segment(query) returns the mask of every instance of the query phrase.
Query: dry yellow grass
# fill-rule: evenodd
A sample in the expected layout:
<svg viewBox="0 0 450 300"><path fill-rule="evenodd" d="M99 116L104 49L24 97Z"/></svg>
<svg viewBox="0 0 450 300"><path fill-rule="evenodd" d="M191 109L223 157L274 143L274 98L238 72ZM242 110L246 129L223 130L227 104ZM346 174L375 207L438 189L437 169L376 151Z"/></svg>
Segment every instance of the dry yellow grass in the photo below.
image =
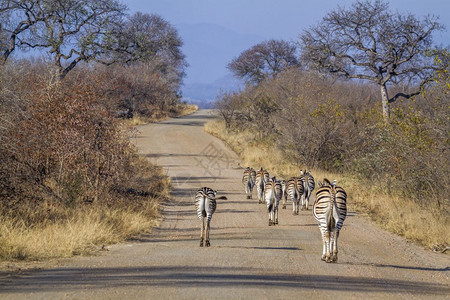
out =
<svg viewBox="0 0 450 300"><path fill-rule="evenodd" d="M144 183L146 187L145 191L156 195L138 198L115 198L111 204L85 204L81 203L73 207L50 205L40 205L36 207L21 207L23 213L12 216L5 214L0 216L0 261L22 261L41 260L90 254L100 250L102 246L124 241L141 233L148 232L160 222L159 203L168 196L170 185L169 177L165 176L162 168L150 165L144 158L138 157L135 162L141 167L136 170L136 182L130 182L130 187Z"/></svg>
<svg viewBox="0 0 450 300"><path fill-rule="evenodd" d="M152 118L147 117L136 114L132 117L134 118L124 120L124 124L129 127L140 125L144 125L150 123L160 122L173 117L178 117L188 115L193 113L198 110L198 106L189 104L179 104L176 108L174 113L163 112L155 114Z"/></svg>
<svg viewBox="0 0 450 300"><path fill-rule="evenodd" d="M28 226L18 220L5 217L0 218L0 260L37 260L61 257L70 257L76 255L93 253L102 246L123 241L139 233L147 231L158 224L157 202L149 204L152 208L154 215L152 216L143 212L132 210L100 207L92 209L84 209L75 213L66 220L58 222L48 222L34 226Z"/></svg>
<svg viewBox="0 0 450 300"><path fill-rule="evenodd" d="M450 244L450 218L444 211L431 207L422 207L411 200L396 196L390 196L367 183L351 177L332 173L321 170L313 169L312 173L317 180L324 178L332 180L336 179L340 185L344 187L349 195L348 204L349 209L366 215L381 227L431 249L443 249ZM226 130L224 122L216 120L206 123L205 131L223 140L240 156L244 167L249 166L256 168L264 167L272 174L284 178L296 175L303 166L296 166L283 158L279 149L268 142L258 143L253 141L251 132L247 131L234 132Z"/></svg>

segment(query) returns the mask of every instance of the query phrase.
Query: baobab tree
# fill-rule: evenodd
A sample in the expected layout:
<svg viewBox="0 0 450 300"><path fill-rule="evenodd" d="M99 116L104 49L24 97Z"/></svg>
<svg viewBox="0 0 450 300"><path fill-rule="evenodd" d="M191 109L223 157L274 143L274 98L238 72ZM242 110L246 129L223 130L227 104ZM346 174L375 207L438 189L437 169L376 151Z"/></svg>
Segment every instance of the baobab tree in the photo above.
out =
<svg viewBox="0 0 450 300"><path fill-rule="evenodd" d="M389 122L390 115L389 104L395 102L399 97L410 98L419 94L424 85L431 81L433 72L439 67L433 63L432 51L433 45L432 34L444 28L438 21L438 17L430 16L419 18L411 14L392 13L389 9L388 4L381 0L373 1L358 1L349 8L338 7L327 14L318 25L312 27L301 34L302 59L312 68L352 79L368 80L378 85L380 89L384 121ZM388 88L397 84L406 84L410 88L408 92L402 92L389 96Z"/></svg>

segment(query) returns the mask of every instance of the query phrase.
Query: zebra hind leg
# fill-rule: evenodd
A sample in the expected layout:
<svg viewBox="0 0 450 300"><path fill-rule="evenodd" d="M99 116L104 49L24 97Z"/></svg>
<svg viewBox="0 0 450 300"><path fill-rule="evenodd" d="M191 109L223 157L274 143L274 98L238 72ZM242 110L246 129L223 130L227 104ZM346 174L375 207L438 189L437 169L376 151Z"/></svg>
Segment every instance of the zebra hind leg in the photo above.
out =
<svg viewBox="0 0 450 300"><path fill-rule="evenodd" d="M204 235L205 220L206 219L202 218L201 230L200 243L200 247L203 247Z"/></svg>
<svg viewBox="0 0 450 300"><path fill-rule="evenodd" d="M326 243L326 247L325 262L328 263L332 262L331 257L331 250L330 252L332 245L331 240L332 232L331 234L328 230L325 234Z"/></svg>
<svg viewBox="0 0 450 300"><path fill-rule="evenodd" d="M205 247L210 247L210 241L209 237L210 227L210 220L208 219L206 223L206 232L205 243Z"/></svg>
<svg viewBox="0 0 450 300"><path fill-rule="evenodd" d="M277 208L274 213L274 216L275 224L278 225L278 208Z"/></svg>
<svg viewBox="0 0 450 300"><path fill-rule="evenodd" d="M320 226L319 224L319 228L321 232L322 237L323 249L321 259L322 261L326 261L327 244L326 242L325 233L324 231Z"/></svg>
<svg viewBox="0 0 450 300"><path fill-rule="evenodd" d="M335 263L338 261L338 251L337 244L339 235L339 231L337 230L336 230L333 237L332 248L331 246L332 251L331 260L334 264Z"/></svg>

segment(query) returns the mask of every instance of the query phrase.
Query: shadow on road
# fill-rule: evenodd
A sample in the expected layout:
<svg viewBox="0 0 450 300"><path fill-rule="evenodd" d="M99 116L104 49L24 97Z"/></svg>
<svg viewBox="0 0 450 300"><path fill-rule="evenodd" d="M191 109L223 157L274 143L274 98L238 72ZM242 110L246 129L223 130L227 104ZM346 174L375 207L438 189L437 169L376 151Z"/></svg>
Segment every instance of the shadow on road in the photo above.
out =
<svg viewBox="0 0 450 300"><path fill-rule="evenodd" d="M14 281L5 280L9 274L0 273L0 295L4 293L27 293L52 290L60 292L67 290L91 288L103 289L109 288L141 286L160 287L195 287L199 288L224 287L259 287L264 288L277 287L299 289L297 288L333 291L362 292L369 296L373 292L379 292L396 294L403 293L422 295L448 295L450 290L447 286L427 282L381 279L365 277L337 276L307 274L303 275L282 274L274 275L261 275L257 274L260 270L247 268L215 267L213 272L209 267L184 266L144 267L133 266L121 268L79 268L47 269L18 275Z"/></svg>

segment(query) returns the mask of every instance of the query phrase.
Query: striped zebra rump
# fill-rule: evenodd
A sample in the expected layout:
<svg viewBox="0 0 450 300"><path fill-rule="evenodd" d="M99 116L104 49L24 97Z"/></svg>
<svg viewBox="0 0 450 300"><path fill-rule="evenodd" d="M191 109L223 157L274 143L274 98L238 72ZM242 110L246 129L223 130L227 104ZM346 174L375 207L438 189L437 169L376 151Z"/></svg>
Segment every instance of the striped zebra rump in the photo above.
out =
<svg viewBox="0 0 450 300"><path fill-rule="evenodd" d="M275 176L274 178L265 184L264 195L265 201L268 209L269 217L269 226L278 224L278 209L279 203L282 197L282 192L283 194L281 182L276 180Z"/></svg>
<svg viewBox="0 0 450 300"><path fill-rule="evenodd" d="M198 190L195 196L195 204L197 211L198 218L201 219L207 217L209 221L210 221L216 209L216 202L215 198L216 192L210 188L206 187L203 187Z"/></svg>
<svg viewBox="0 0 450 300"><path fill-rule="evenodd" d="M208 247L210 246L209 236L210 228L210 223L213 215L217 207L216 197L217 191L214 190L208 187L201 187L196 193L194 199L198 218L202 221L201 226L201 239L200 246L203 247L203 242L205 239L205 246ZM218 199L228 199L224 196L217 198Z"/></svg>
<svg viewBox="0 0 450 300"><path fill-rule="evenodd" d="M306 172L300 171L301 175L300 178L302 181L304 189L304 192L301 198L301 210L305 209L308 210L309 208L309 203L310 197L315 187L315 182L314 178L310 173L310 171Z"/></svg>
<svg viewBox="0 0 450 300"><path fill-rule="evenodd" d="M264 195L264 189L265 183L269 181L269 173L265 170L262 167L257 173L256 171L255 182L257 190L258 203L263 203Z"/></svg>
<svg viewBox="0 0 450 300"><path fill-rule="evenodd" d="M286 190L287 194L289 198L292 202L293 208L293 215L298 215L299 213L299 208L300 200L304 192L304 187L303 182L302 182L300 177L292 177L292 178L288 180Z"/></svg>
<svg viewBox="0 0 450 300"><path fill-rule="evenodd" d="M255 184L256 177L256 173L254 169L249 167L247 167L244 171L242 182L244 186L244 189L246 193L247 197L247 199L252 199L252 194Z"/></svg>
<svg viewBox="0 0 450 300"><path fill-rule="evenodd" d="M338 250L337 246L339 234L347 214L347 210L346 203L347 195L345 191L342 187L336 186L335 182L331 183L325 178L323 184L319 182L319 188L316 193L316 199L313 206L313 215L318 223L321 232L323 243L323 247L322 260L329 262L336 262Z"/></svg>

